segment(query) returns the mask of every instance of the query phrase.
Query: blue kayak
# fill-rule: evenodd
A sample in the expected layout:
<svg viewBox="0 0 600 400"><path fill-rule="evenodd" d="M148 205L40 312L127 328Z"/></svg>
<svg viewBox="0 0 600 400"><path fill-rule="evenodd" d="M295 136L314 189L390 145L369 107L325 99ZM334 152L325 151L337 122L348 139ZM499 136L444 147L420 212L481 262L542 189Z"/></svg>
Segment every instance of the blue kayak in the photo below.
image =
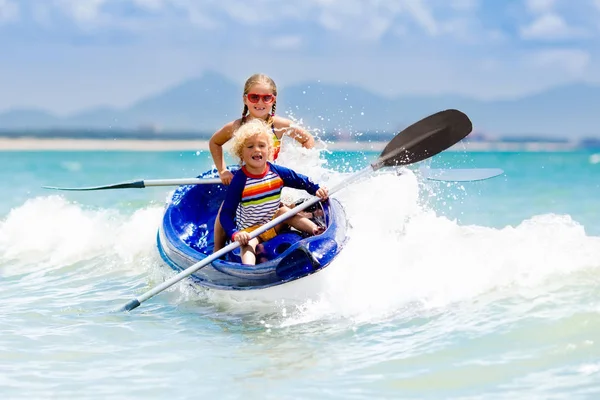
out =
<svg viewBox="0 0 600 400"><path fill-rule="evenodd" d="M257 265L245 265L240 262L239 247L190 275L194 283L211 289L230 290L246 290L261 289L290 282L318 272L329 265L341 251L348 238L348 226L344 208L337 200L331 198L327 201L319 202L306 210L316 224L326 227L321 235L311 236L293 229L285 230L272 239L262 243L257 248ZM226 187L220 184L183 185L176 189L167 203L157 237L158 250L162 258L172 269L179 272L203 260L213 252L213 228L217 213L225 195ZM213 178L218 177L215 170L204 173L198 178Z"/></svg>

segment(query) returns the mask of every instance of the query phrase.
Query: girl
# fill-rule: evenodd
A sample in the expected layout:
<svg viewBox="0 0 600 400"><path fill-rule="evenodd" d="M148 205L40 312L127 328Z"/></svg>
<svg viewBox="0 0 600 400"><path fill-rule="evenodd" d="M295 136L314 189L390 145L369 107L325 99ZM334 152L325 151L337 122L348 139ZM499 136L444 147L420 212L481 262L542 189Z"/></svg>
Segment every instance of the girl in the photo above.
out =
<svg viewBox="0 0 600 400"><path fill-rule="evenodd" d="M275 83L271 78L263 74L254 74L246 80L242 99L244 104L241 118L230 122L214 133L209 142L209 148L221 181L225 185L229 185L233 176L232 172L227 169L223 155L222 146L232 138L237 130L247 122L256 119L264 121L269 125L274 143L273 161L277 158L280 149L282 136L286 134L297 141L305 148L309 149L314 147L314 137L300 127L292 125L292 121L275 115L277 91ZM218 251L225 245L226 235L217 217L214 227L214 251Z"/></svg>
<svg viewBox="0 0 600 400"><path fill-rule="evenodd" d="M233 177L232 173L227 170L223 155L222 146L232 138L236 130L245 123L253 119L260 119L266 122L273 133L274 145L274 153L273 160L277 159L281 144L282 137L286 134L297 141L304 147L309 149L314 147L314 137L298 126L294 126L291 120L277 116L275 116L277 91L275 83L271 78L263 74L255 74L246 80L242 99L244 104L241 118L230 122L214 133L209 142L209 149L223 185L228 185Z"/></svg>
<svg viewBox="0 0 600 400"><path fill-rule="evenodd" d="M299 215L293 216L255 238L250 239L250 232L286 212L289 208L280 204L281 192L284 186L302 189L325 200L328 196L327 189L316 184L307 177L290 169L271 163L275 149L273 135L268 125L259 119L253 119L239 128L235 135L232 151L240 160L241 168L235 172L231 180L218 218L227 236L241 244L241 257L244 264L254 265L256 261L256 246L262 241L269 240L279 233L284 226L288 225L306 233L315 234L321 233L322 229L309 219Z"/></svg>

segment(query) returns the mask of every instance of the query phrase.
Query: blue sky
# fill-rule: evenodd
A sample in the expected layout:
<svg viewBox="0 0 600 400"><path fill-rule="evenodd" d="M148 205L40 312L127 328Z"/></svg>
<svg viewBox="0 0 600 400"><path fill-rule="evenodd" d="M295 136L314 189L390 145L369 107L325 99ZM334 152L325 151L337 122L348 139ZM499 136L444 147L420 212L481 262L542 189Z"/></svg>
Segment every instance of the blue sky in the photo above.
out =
<svg viewBox="0 0 600 400"><path fill-rule="evenodd" d="M358 85L386 95L454 93L484 99L517 97L569 82L600 83L600 0L211 0L0 0L0 110L21 107L43 108L56 113L65 114L100 105L123 106L208 70L217 71L241 85L247 76L255 72L264 72L272 76L280 87L314 80Z"/></svg>

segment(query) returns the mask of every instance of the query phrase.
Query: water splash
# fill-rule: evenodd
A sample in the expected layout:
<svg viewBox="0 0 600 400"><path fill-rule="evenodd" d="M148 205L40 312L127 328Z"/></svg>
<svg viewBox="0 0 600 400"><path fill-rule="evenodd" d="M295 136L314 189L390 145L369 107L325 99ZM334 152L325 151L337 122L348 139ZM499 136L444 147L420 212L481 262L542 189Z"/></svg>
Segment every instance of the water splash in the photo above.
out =
<svg viewBox="0 0 600 400"><path fill-rule="evenodd" d="M93 210L76 203L67 201L63 196L37 197L29 200L9 213L5 220L0 222L0 259L14 271L22 273L30 269L41 270L49 270L100 257L113 256L126 263L153 252L153 244L161 213L161 208L156 206L142 208L129 215L124 215L115 209L103 209Z"/></svg>
<svg viewBox="0 0 600 400"><path fill-rule="evenodd" d="M282 300L265 302L261 297L240 299L236 294L192 290L185 284L173 290L182 294L168 300L177 304L199 301L231 311L259 313L261 320L276 313L276 320L282 326L334 318L352 321L374 321L411 310L431 310L449 307L462 301L472 301L497 290L506 294L517 288L525 290L544 286L550 282L568 283L571 277L589 270L594 278L600 266L600 238L587 235L583 227L567 215L546 214L533 216L516 225L496 228L474 225L465 226L439 215L428 203L426 194L437 193L409 171L399 176L384 170L335 194L345 207L351 227L349 243L335 262L322 273L316 274L315 295L300 301ZM160 269L155 246L155 237L162 213L162 206L146 206L127 214L116 208L90 209L59 196L35 197L11 211L0 224L0 270L4 276L36 271L51 271L69 265L86 265L113 270L123 275L138 275L139 285L151 285L171 273L166 267ZM282 163L334 186L349 175L328 170L319 156L291 144L282 151ZM459 196L448 201L461 201ZM99 264L99 259L112 261Z"/></svg>

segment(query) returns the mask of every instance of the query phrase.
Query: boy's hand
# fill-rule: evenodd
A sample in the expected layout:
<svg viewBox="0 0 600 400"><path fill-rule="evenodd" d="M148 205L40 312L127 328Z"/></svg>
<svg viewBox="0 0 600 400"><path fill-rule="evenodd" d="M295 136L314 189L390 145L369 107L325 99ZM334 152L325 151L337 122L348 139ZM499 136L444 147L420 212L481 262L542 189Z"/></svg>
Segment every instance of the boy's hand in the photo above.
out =
<svg viewBox="0 0 600 400"><path fill-rule="evenodd" d="M325 187L320 187L315 194L318 197L322 199L320 200L327 200L328 196L328 189Z"/></svg>
<svg viewBox="0 0 600 400"><path fill-rule="evenodd" d="M250 239L250 235L248 232L242 231L238 231L240 232L235 233L233 239L238 242L242 245L247 245Z"/></svg>

